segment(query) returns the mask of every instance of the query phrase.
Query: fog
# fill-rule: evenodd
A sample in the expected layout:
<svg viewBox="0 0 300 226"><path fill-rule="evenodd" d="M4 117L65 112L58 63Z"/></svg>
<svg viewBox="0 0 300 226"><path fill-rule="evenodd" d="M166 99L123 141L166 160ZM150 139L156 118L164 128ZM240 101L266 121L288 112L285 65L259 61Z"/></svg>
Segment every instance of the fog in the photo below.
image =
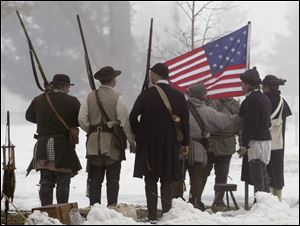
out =
<svg viewBox="0 0 300 226"><path fill-rule="evenodd" d="M172 58L189 50L188 39L186 44L179 40L183 33L189 35L190 23L185 13L178 3L170 1L166 2L130 2L126 1L80 2L23 2L1 1L1 113L9 110L22 116L33 97L41 93L38 89L34 81L28 50L28 45L23 31L14 10L19 10L48 80L51 80L55 73L68 73L75 84L70 93L82 100L90 90L87 78L81 39L76 19L76 14L80 15L82 25L93 71L94 73L103 66L110 65L123 71L118 80L117 90L123 93L130 109L141 89L145 74L149 32L150 18L154 18L152 55L151 64ZM286 84L282 89L282 93L287 97L295 116L299 111L299 2L288 2L214 2L215 11L213 17L214 26L209 30L206 37L214 38L220 35L234 31L251 21L252 27L251 33L250 66L257 66L262 78L267 74L273 74L288 80ZM205 20L211 11L207 8L196 23L196 37L195 48L210 40L201 40L205 27ZM206 2L195 2L199 8Z"/></svg>

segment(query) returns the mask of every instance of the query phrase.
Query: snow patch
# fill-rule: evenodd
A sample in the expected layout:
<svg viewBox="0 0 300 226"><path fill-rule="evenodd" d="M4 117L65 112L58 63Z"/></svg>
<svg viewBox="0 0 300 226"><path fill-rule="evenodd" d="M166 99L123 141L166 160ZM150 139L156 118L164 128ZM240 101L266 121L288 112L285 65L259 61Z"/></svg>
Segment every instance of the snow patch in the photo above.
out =
<svg viewBox="0 0 300 226"><path fill-rule="evenodd" d="M62 223L57 219L52 218L48 216L48 213L39 211L40 210L35 210L27 219L25 223L25 225L62 225Z"/></svg>
<svg viewBox="0 0 300 226"><path fill-rule="evenodd" d="M83 225L135 225L138 223L131 218L129 218L124 216L120 213L99 204L94 204L91 209L88 215L87 216L87 221L84 222Z"/></svg>

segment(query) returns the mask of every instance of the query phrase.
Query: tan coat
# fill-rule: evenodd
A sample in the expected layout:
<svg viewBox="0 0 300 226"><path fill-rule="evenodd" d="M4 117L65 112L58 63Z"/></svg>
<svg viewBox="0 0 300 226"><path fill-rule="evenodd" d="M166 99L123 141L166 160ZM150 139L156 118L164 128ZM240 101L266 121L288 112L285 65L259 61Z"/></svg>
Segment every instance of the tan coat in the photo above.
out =
<svg viewBox="0 0 300 226"><path fill-rule="evenodd" d="M189 97L189 101L193 103L205 124L207 130L210 134L220 130L229 129L234 131L238 131L242 125L242 120L239 116L235 115L234 116L230 116L224 113L218 112L214 109L206 105L205 102L193 97ZM202 138L202 133L200 128L190 111L190 134L191 138L189 154L189 163L192 164L196 162L206 165L207 161L207 150L203 146L197 139Z"/></svg>
<svg viewBox="0 0 300 226"><path fill-rule="evenodd" d="M97 90L99 94L100 100L106 112L112 121L115 121L119 122L125 133L129 142L134 142L134 138L132 134L128 120L128 110L121 95L112 88L111 87L102 85ZM94 131L89 135L86 146L87 150L86 156L100 155L109 157L111 160L116 161L121 160L121 152L124 151L117 148L117 142L114 137L112 133L104 132L100 132ZM81 128L87 132L89 131L89 127L91 126L100 124L102 115L97 104L94 92L90 92L85 102L81 106L78 120Z"/></svg>

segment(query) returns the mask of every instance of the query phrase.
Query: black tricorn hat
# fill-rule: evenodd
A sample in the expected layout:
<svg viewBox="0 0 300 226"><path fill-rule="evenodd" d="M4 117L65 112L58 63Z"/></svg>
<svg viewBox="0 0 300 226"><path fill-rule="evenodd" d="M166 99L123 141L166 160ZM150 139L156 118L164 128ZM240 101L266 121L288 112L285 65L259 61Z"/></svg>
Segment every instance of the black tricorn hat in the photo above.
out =
<svg viewBox="0 0 300 226"><path fill-rule="evenodd" d="M98 71L94 74L94 78L101 81L109 81L113 79L121 74L121 71L119 70L114 70L114 68L110 66L107 66L103 67Z"/></svg>
<svg viewBox="0 0 300 226"><path fill-rule="evenodd" d="M156 64L152 67L151 68L150 70L161 76L163 78L168 79L169 77L169 70L167 66L168 65L166 65L162 63L158 63Z"/></svg>
<svg viewBox="0 0 300 226"><path fill-rule="evenodd" d="M56 85L73 85L75 84L71 84L70 81L70 77L68 75L64 74L55 74L53 77L53 81L52 79L51 84Z"/></svg>
<svg viewBox="0 0 300 226"><path fill-rule="evenodd" d="M246 71L240 75L240 79L245 82L251 85L258 85L262 82L261 81L258 71L257 72L256 67L253 67L253 68Z"/></svg>
<svg viewBox="0 0 300 226"><path fill-rule="evenodd" d="M268 75L263 79L262 84L262 85L269 86L275 86L284 85L286 81L287 80L283 79L277 77L273 75Z"/></svg>

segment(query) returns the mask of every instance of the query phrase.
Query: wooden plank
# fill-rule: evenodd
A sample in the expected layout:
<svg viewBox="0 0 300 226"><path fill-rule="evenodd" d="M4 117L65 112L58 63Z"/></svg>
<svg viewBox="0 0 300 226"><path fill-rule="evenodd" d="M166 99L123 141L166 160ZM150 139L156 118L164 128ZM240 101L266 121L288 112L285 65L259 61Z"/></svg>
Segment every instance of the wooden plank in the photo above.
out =
<svg viewBox="0 0 300 226"><path fill-rule="evenodd" d="M66 224L70 224L70 218L69 213L72 208L78 209L78 204L76 203L64 203L62 204L49 205L36 208L33 208L32 211L37 210L44 212L47 212L49 217L55 218L59 219L61 223Z"/></svg>

